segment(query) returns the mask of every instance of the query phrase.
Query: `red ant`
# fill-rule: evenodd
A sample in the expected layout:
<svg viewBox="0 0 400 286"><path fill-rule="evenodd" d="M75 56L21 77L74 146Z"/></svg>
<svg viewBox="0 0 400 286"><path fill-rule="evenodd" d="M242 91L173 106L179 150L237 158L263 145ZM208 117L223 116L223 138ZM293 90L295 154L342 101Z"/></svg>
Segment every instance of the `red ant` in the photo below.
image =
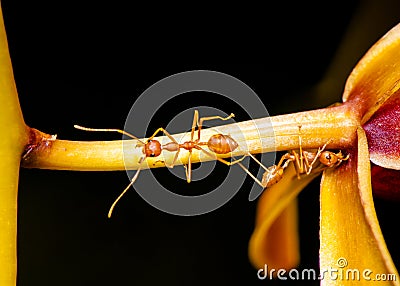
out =
<svg viewBox="0 0 400 286"><path fill-rule="evenodd" d="M309 175L314 170L314 172L321 172L328 168L333 168L339 166L344 161L348 160L349 156L348 154L345 158L341 152L336 153L329 151L325 151L326 146L330 143L330 140L315 152L306 151L302 149L301 142L301 136L299 135L299 154L294 150L291 151L283 155L277 165L273 165L267 168L250 153L247 154L265 170L261 182L240 163L239 166L257 182L262 188L267 188L279 182L283 177L284 171L288 166L290 162L293 162L296 170L297 178L300 179L300 175ZM313 165L317 163L316 169ZM299 126L299 133L300 131L301 126Z"/></svg>
<svg viewBox="0 0 400 286"><path fill-rule="evenodd" d="M143 156L138 160L140 165L134 176L129 184L117 198L112 205L108 213L109 219L115 206L120 199L133 184L136 180L142 168L141 165L147 157L158 157L163 150L176 153L171 164L164 163L168 168L173 168L179 156L180 149L185 149L189 151L188 164L184 166L187 180L190 184L192 171L191 163L192 150L195 149L199 150L221 162L229 166L237 163L244 159L244 157L234 161L230 162L218 157L216 157L215 154L226 154L233 151L238 147L238 143L233 138L228 135L218 134L212 135L207 142L200 142L200 135L202 127L204 121L209 120L219 119L224 121L234 117L233 113L229 116L225 118L219 116L205 117L199 119L198 112L199 111L195 110L191 132L191 139L181 144L177 142L173 136L163 128L159 128L144 142L135 136L123 130L117 129L102 129L88 128L77 125L74 125L75 128L87 131L96 131L117 132L123 134L136 140L138 140L139 145L143 145ZM163 145L157 140L153 139L159 132L163 132L171 141ZM200 146L206 145L214 154L208 151ZM194 134L197 125L197 139L194 141Z"/></svg>

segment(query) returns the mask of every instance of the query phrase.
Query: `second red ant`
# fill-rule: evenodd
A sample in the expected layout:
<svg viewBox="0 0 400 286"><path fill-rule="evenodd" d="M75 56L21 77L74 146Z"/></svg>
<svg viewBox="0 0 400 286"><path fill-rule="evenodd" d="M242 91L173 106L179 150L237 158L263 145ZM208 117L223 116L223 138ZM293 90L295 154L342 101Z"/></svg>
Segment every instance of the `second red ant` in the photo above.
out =
<svg viewBox="0 0 400 286"><path fill-rule="evenodd" d="M325 150L326 146L330 143L330 140L315 152L307 151L302 149L301 137L300 132L301 126L299 126L299 153L293 150L283 155L277 165L273 165L267 168L249 152L248 155L265 170L261 182L245 167L239 162L239 166L263 188L267 188L277 183L283 178L284 171L292 161L296 170L297 178L300 179L302 175L308 175L313 172L321 172L328 168L333 168L339 166L344 161L348 160L349 155L344 157L340 150L338 153Z"/></svg>

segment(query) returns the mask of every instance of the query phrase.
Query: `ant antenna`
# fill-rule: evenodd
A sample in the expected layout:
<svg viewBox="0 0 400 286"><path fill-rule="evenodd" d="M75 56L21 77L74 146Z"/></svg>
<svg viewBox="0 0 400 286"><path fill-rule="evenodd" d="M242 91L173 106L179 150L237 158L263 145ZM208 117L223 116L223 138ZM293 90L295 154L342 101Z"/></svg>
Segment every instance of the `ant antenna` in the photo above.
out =
<svg viewBox="0 0 400 286"><path fill-rule="evenodd" d="M89 128L77 125L74 125L74 128L85 131L108 132L117 132L127 136L131 138L139 141L140 143L145 144L144 142L135 136L123 130L119 129L107 129Z"/></svg>

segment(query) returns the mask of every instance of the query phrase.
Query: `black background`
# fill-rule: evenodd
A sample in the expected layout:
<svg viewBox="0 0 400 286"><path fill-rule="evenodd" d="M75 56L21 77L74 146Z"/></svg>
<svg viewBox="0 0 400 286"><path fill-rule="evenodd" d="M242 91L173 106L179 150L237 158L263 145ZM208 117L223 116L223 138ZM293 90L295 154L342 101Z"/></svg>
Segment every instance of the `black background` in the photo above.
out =
<svg viewBox="0 0 400 286"><path fill-rule="evenodd" d="M352 68L372 44L399 21L399 3L387 0L376 4L371 1L346 1L345 5L336 1L322 6L308 4L259 7L229 4L223 7L204 3L191 6L160 6L154 3L146 7L138 4L110 2L104 4L73 1L41 2L1 1L18 92L25 121L30 126L67 140L110 140L120 138L116 134L87 133L73 129L73 124L109 128L122 128L129 110L137 97L148 87L161 79L179 72L201 69L223 72L238 78L252 88L263 101L271 115L275 115L323 107L340 100L345 81ZM166 214L150 206L131 190L119 204L111 220L105 218L109 205L129 181L125 172L77 172L22 169L20 175L18 241L18 285L232 285L318 285L318 282L280 281L259 281L247 258L247 244L254 226L255 203L246 200L252 183L249 179L233 199L214 212L196 217L180 217ZM315 180L300 195L300 224L302 268L318 269L319 180ZM166 104L154 117L149 127L150 132L160 126L165 126L174 115L189 107L206 105L235 113L240 120L248 119L239 107L218 97L181 97L178 104ZM390 251L398 267L400 260L399 237L395 232L398 204L376 199L376 206L379 220ZM210 184L225 174L226 166L220 166L208 180ZM208 182L185 186L193 192L202 191ZM159 177L171 176L164 170L157 170ZM183 186L184 181L173 181Z"/></svg>

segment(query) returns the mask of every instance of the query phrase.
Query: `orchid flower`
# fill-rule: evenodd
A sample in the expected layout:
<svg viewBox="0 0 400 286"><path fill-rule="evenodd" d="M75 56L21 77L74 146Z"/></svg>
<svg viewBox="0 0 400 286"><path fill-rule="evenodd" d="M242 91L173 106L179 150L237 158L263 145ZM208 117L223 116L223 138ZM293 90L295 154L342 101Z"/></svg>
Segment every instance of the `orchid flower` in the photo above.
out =
<svg viewBox="0 0 400 286"><path fill-rule="evenodd" d="M321 280L321 285L352 285L369 279L373 280L376 274L392 274L393 281L384 281L383 285L399 285L398 274L384 240L375 211L373 199L373 190L380 193L398 188L400 178L400 127L400 23L375 44L365 55L355 67L347 80L343 95L343 103L339 106L325 108L317 111L329 120L321 122L320 126L314 126L315 137L320 137L325 125L336 125L340 120L342 125L353 131L351 136L342 140L351 140L351 144L343 149L340 143L334 146L349 155L349 159L335 168L328 168L323 172L320 189L320 266L321 272L334 268L345 270L349 268L359 270L362 276L357 279L346 278L334 279L326 274ZM283 179L265 191L259 200L256 219L256 226L249 244L249 255L254 267L263 269L265 264L270 269L284 269L288 270L297 266L299 262L299 243L297 235L297 206L296 197L303 188L319 174L304 175L299 181L292 163L285 172ZM371 161L375 165L371 184ZM324 135L338 138L339 134ZM397 195L392 191L389 196Z"/></svg>

